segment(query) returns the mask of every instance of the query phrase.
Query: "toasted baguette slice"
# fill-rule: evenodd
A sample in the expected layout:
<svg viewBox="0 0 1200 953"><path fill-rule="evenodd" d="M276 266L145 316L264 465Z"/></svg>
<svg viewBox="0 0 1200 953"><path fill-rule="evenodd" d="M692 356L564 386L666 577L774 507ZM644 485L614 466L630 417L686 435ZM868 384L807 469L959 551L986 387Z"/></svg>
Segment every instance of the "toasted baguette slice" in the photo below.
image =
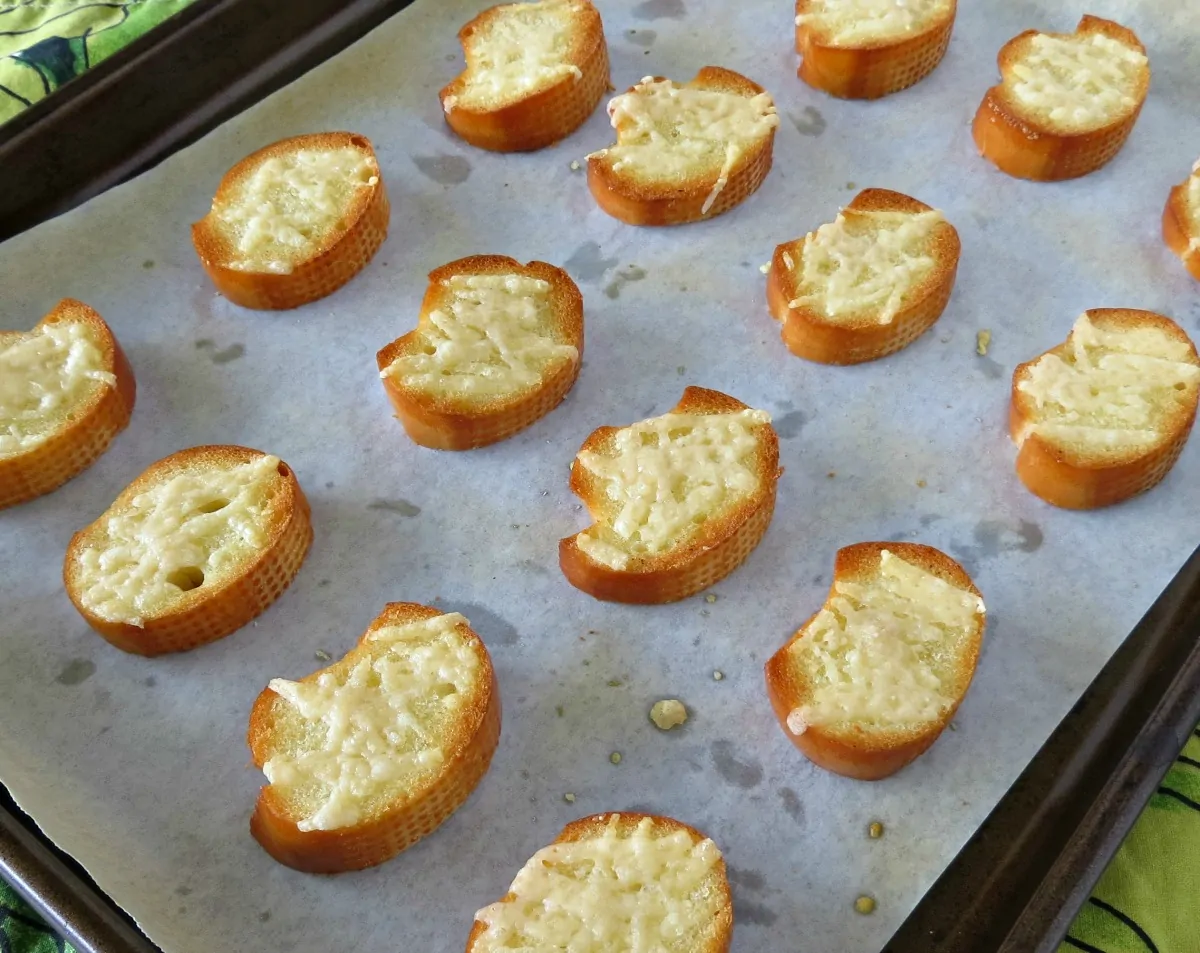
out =
<svg viewBox="0 0 1200 953"><path fill-rule="evenodd" d="M1190 178L1171 189L1163 216L1163 235L1165 243L1184 263L1186 268L1193 277L1200 281L1200 159L1194 165Z"/></svg>
<svg viewBox="0 0 1200 953"><path fill-rule="evenodd" d="M775 131L779 121L772 98L759 85L730 70L708 66L683 86L659 77L649 77L610 101L607 109L617 134L617 143L588 156L588 185L596 201L606 213L633 225L676 225L716 216L738 205L761 186L771 166Z"/></svg>
<svg viewBox="0 0 1200 953"><path fill-rule="evenodd" d="M598 814L568 823L553 844L538 851L518 873L506 897L477 912L465 953L500 953L504 951L654 951L658 953L725 953L729 948L733 926L733 906L723 857L713 841L698 831L671 818L641 814Z"/></svg>
<svg viewBox="0 0 1200 953"><path fill-rule="evenodd" d="M943 313L954 286L961 245L956 229L936 210L906 195L877 188L861 192L835 220L800 239L777 246L768 272L767 299L771 315L783 324L781 336L792 353L815 362L846 365L878 359L904 348L931 327Z"/></svg>
<svg viewBox="0 0 1200 953"><path fill-rule="evenodd" d="M1065 343L1016 368L1013 377L1009 432L1019 449L1016 464L1017 474L1029 490L1050 504L1071 509L1092 509L1120 502L1156 486L1174 466L1191 432L1200 393L1200 359L1189 336L1172 320L1151 312L1128 309L1091 309L1079 317Z"/></svg>
<svg viewBox="0 0 1200 953"><path fill-rule="evenodd" d="M825 604L765 666L767 692L778 720L796 747L815 764L838 774L862 780L877 780L895 773L929 748L950 722L973 680L985 626L985 609L980 594L963 568L939 550L924 545L898 542L864 542L837 551L833 580Z"/></svg>
<svg viewBox="0 0 1200 953"><path fill-rule="evenodd" d="M65 298L29 332L0 331L0 509L34 499L57 488L95 463L129 422L135 402L136 386L131 366L106 322L85 303Z"/></svg>
<svg viewBox="0 0 1200 953"><path fill-rule="evenodd" d="M254 703L247 736L255 765L264 771L269 783L260 792L250 825L251 833L273 858L300 871L327 873L360 869L384 862L435 830L466 800L487 771L500 737L502 704L488 650L463 616L411 603L389 603L344 658L295 682L274 678Z"/></svg>
<svg viewBox="0 0 1200 953"><path fill-rule="evenodd" d="M601 427L588 436L571 467L570 488L587 506L594 523L587 529L559 542L560 567L571 584L601 600L649 604L678 601L710 586L736 569L760 542L773 516L778 476L778 439L767 412L754 409L720 392L689 386L672 412L625 427Z"/></svg>
<svg viewBox="0 0 1200 953"><path fill-rule="evenodd" d="M287 588L303 562L313 539L309 505L291 469L274 456L239 446L201 446L180 451L153 464L129 485L97 520L72 536L62 570L68 595L88 624L115 646L132 653L149 656L191 649L227 636L263 612Z"/></svg>
<svg viewBox="0 0 1200 953"><path fill-rule="evenodd" d="M220 293L236 304L253 309L289 309L330 295L362 270L386 238L391 209L372 145L363 135L336 132L300 136L275 142L238 162L221 180L208 215L192 226L192 239L204 268Z"/></svg>
<svg viewBox="0 0 1200 953"><path fill-rule="evenodd" d="M1003 82L987 91L973 122L973 137L982 154L1008 175L1047 182L1083 176L1105 165L1118 153L1133 130L1150 85L1150 68L1144 47L1133 32L1115 22L1085 15L1072 35L1026 31L1005 44L997 57Z"/></svg>
<svg viewBox="0 0 1200 953"><path fill-rule="evenodd" d="M479 14L461 29L458 36L466 58L466 69L439 93L447 124L464 140L477 147L500 152L535 151L562 139L580 127L594 111L609 84L609 58L600 14L589 0L538 0L494 6Z"/></svg>
<svg viewBox="0 0 1200 953"><path fill-rule="evenodd" d="M930 74L940 64L948 47L955 20L957 0L920 0L883 7L868 0L796 0L796 48L802 59L797 75L809 85L841 98L875 99L910 87Z"/></svg>
<svg viewBox="0 0 1200 953"><path fill-rule="evenodd" d="M574 384L580 369L584 344L582 295L565 271L537 260L526 265L504 256L472 256L442 266L431 273L417 328L378 351L377 362L384 388L406 432L417 444L438 449L466 450L498 442L533 424L558 406Z"/></svg>

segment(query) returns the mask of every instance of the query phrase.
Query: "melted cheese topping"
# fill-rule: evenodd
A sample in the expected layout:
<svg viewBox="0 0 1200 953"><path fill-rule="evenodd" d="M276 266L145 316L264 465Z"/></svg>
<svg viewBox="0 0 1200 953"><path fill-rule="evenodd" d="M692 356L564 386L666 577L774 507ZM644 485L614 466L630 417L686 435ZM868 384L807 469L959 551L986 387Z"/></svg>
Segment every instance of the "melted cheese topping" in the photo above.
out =
<svg viewBox="0 0 1200 953"><path fill-rule="evenodd" d="M57 321L43 324L31 332L13 336L8 344L0 343L0 457L24 453L47 440L64 422L73 410L93 395L99 387L116 385L116 376L103 368L103 355L93 329L83 322Z"/></svg>
<svg viewBox="0 0 1200 953"><path fill-rule="evenodd" d="M239 257L228 263L234 270L290 274L297 262L307 257L313 247L339 225L355 199L355 191L378 184L378 168L373 158L356 147L348 146L330 150L301 149L266 159L240 183L216 214L230 234Z"/></svg>
<svg viewBox="0 0 1200 953"><path fill-rule="evenodd" d="M787 725L797 735L812 725L853 724L886 727L938 720L953 702L954 685L945 683L952 671L953 644L973 629L984 610L983 600L884 550L881 554L878 576L867 582L837 581L831 598L788 652L795 664L808 674L814 686L808 703L790 712Z"/></svg>
<svg viewBox="0 0 1200 953"><path fill-rule="evenodd" d="M723 900L713 877L722 855L710 838L696 843L688 832L654 833L652 820L644 817L632 831L619 830L620 815L612 815L603 833L584 840L556 843L537 852L516 876L510 888L512 901L495 903L478 912L475 917L487 927L472 946L479 953L506 951L597 953L691 953L704 947Z"/></svg>
<svg viewBox="0 0 1200 953"><path fill-rule="evenodd" d="M467 46L468 78L459 95L446 97L442 107L448 112L457 106L486 106L527 96L549 87L566 75L581 79L583 74L578 65L565 61L576 25L574 18L583 8L583 4L570 0L541 0L541 2L506 4L496 9L494 17L472 36Z"/></svg>
<svg viewBox="0 0 1200 953"><path fill-rule="evenodd" d="M799 295L788 307L810 305L822 311L832 322L869 313L876 315L879 324L888 325L907 303L912 291L928 277L936 265L931 240L935 229L944 219L940 212L932 211L915 214L877 211L867 212L849 209L805 237L800 266L795 272Z"/></svg>
<svg viewBox="0 0 1200 953"><path fill-rule="evenodd" d="M613 172L627 170L638 178L667 183L696 172L698 166L721 164L716 180L701 210L706 215L727 183L729 174L740 157L778 125L779 119L772 98L766 92L749 97L728 92L678 85L668 80L657 81L647 76L629 92L613 98L607 107L613 127L618 130L618 143L592 156L611 156Z"/></svg>
<svg viewBox="0 0 1200 953"><path fill-rule="evenodd" d="M943 18L950 11L952 0L808 0L806 11L796 17L796 26L808 26L824 34L828 42L838 45L850 45L878 40L894 40L923 31Z"/></svg>
<svg viewBox="0 0 1200 953"><path fill-rule="evenodd" d="M1032 38L1024 55L1011 66L1011 93L1019 103L1063 129L1075 133L1101 128L1137 107L1139 81L1148 67L1148 59L1143 53L1103 34L1090 33L1064 36L1038 34Z"/></svg>
<svg viewBox="0 0 1200 953"><path fill-rule="evenodd" d="M478 677L480 660L470 641L456 629L468 621L459 613L447 613L424 621L382 628L369 635L365 654L344 672L336 666L319 673L314 681L297 682L273 678L268 685L307 723L300 749L276 754L262 766L269 783L283 788L282 794L314 792L312 813L297 824L301 831L330 830L353 825L444 763L444 724L462 710Z"/></svg>
<svg viewBox="0 0 1200 953"><path fill-rule="evenodd" d="M1185 200L1185 212L1189 215L1191 235L1189 242L1189 251L1200 249L1200 160L1198 160L1193 167L1192 175L1189 177Z"/></svg>
<svg viewBox="0 0 1200 953"><path fill-rule="evenodd" d="M580 452L579 464L600 479L614 515L604 523L575 537L580 549L595 560L615 569L624 568L632 557L653 555L685 543L701 529L703 524L756 492L761 482L754 466L760 440L754 429L771 421L766 411L746 409L736 413L699 415L670 413L622 428L612 437L612 453Z"/></svg>
<svg viewBox="0 0 1200 953"><path fill-rule="evenodd" d="M579 359L576 347L555 342L550 299L551 285L544 280L513 274L454 276L441 282L448 293L446 303L428 314L428 322L417 329L411 350L397 358L380 375L395 378L405 385L433 394L472 400L486 400L506 396L540 385L552 366Z"/></svg>
<svg viewBox="0 0 1200 953"><path fill-rule="evenodd" d="M1117 450L1151 446L1161 438L1166 421L1182 403L1194 402L1200 374L1190 347L1156 327L1121 329L1100 329L1084 314L1075 323L1067 350L1061 354L1045 353L1031 368L1028 378L1018 383L1018 389L1032 398L1035 409L1032 420L1018 436L1019 444L1031 433L1091 451Z"/></svg>
<svg viewBox="0 0 1200 953"><path fill-rule="evenodd" d="M223 470L205 464L178 473L133 497L128 503L103 515L93 542L79 554L79 576L83 603L101 619L141 626L145 617L168 611L191 589L219 581L222 574L237 572L243 563L269 542L267 523L278 479L279 457L264 456Z"/></svg>

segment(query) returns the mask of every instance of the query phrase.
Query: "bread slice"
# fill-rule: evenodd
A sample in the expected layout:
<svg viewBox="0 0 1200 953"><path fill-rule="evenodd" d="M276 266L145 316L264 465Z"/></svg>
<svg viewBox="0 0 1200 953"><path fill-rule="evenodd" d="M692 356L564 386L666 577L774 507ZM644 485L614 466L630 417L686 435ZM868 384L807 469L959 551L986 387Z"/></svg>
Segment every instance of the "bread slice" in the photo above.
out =
<svg viewBox="0 0 1200 953"><path fill-rule="evenodd" d="M878 359L902 349L930 328L944 312L954 285L961 246L957 231L938 211L904 194L881 189L868 189L860 192L835 220L800 239L777 246L767 276L767 301L771 315L783 324L781 335L789 350L803 358L826 364L852 364Z"/></svg>
<svg viewBox="0 0 1200 953"><path fill-rule="evenodd" d="M710 66L702 68L695 78L682 86L661 77L648 77L610 101L607 109L617 134L617 143L588 156L588 185L596 201L606 213L632 225L674 225L716 216L738 205L761 186L771 166L775 131L779 121L772 98L757 84L730 70Z"/></svg>
<svg viewBox="0 0 1200 953"><path fill-rule="evenodd" d="M862 542L838 550L833 579L825 604L765 666L766 687L775 714L791 741L810 761L832 772L861 780L877 780L895 773L929 748L953 718L973 679L985 626L985 608L980 594L963 568L939 550L920 544L896 542Z"/></svg>
<svg viewBox="0 0 1200 953"><path fill-rule="evenodd" d="M1200 281L1200 159L1193 166L1192 173L1187 180L1171 189L1163 216L1163 238L1168 247L1180 258L1191 275Z"/></svg>
<svg viewBox="0 0 1200 953"><path fill-rule="evenodd" d="M538 851L516 876L506 897L477 912L465 953L499 953L503 951L643 951L657 953L725 953L729 948L733 926L733 908L724 860L715 843L700 832L671 818L629 813L587 816L566 826L552 845Z"/></svg>
<svg viewBox="0 0 1200 953"><path fill-rule="evenodd" d="M0 331L0 509L34 499L57 488L95 463L129 422L135 402L136 386L132 368L105 320L85 303L65 298L29 332Z"/></svg>
<svg viewBox="0 0 1200 953"><path fill-rule="evenodd" d="M882 6L874 0L796 0L796 48L802 59L797 75L809 85L841 98L876 99L910 87L930 74L940 64L948 47L955 20L957 0L914 0Z"/></svg>
<svg viewBox="0 0 1200 953"><path fill-rule="evenodd" d="M583 531L559 542L560 567L571 584L601 600L654 605L683 599L719 581L743 563L765 534L774 510L778 476L778 438L768 415L718 391L689 386L670 413L624 427L601 427L588 436L571 467L570 488L587 506L594 523Z"/></svg>
<svg viewBox="0 0 1200 953"><path fill-rule="evenodd" d="M488 650L463 616L411 603L389 603L344 658L295 682L274 678L253 705L247 737L255 765L264 771L269 783L260 792L250 825L252 836L279 862L302 871L326 873L360 869L384 862L435 830L465 801L487 771L501 734L501 701Z"/></svg>
<svg viewBox="0 0 1200 953"><path fill-rule="evenodd" d="M437 449L466 450L497 442L529 426L557 407L575 383L581 364L584 340L582 295L565 271L538 260L524 265L509 257L485 255L464 258L442 266L431 273L417 328L378 351L377 361L384 387L405 430L416 443Z"/></svg>
<svg viewBox="0 0 1200 953"><path fill-rule="evenodd" d="M334 132L293 137L274 143L242 159L222 178L209 213L192 227L193 242L203 266L219 292L235 304L254 309L289 309L330 295L362 270L386 238L391 209L371 141L358 134Z"/></svg>
<svg viewBox="0 0 1200 953"><path fill-rule="evenodd" d="M589 0L541 0L499 5L483 11L460 30L459 37L466 59L466 70L438 93L447 124L463 139L476 147L502 152L537 150L562 139L582 125L595 109L609 84L609 59L600 14Z"/></svg>
<svg viewBox="0 0 1200 953"><path fill-rule="evenodd" d="M1113 21L1085 15L1072 35L1026 31L1002 46L998 59L1002 82L987 92L973 122L973 136L981 154L1007 174L1021 178L1048 181L1075 178L1099 169L1116 155L1130 135L1146 97L1150 82L1150 68L1145 49L1134 33Z"/></svg>
<svg viewBox="0 0 1200 953"><path fill-rule="evenodd" d="M218 445L187 448L153 464L128 486L98 519L71 537L62 572L68 595L88 624L115 646L132 653L149 656L191 649L227 636L263 612L287 588L303 562L313 539L309 505L291 468L274 456L243 447Z"/></svg>
<svg viewBox="0 0 1200 953"><path fill-rule="evenodd" d="M1191 432L1200 395L1200 359L1191 340L1177 324L1160 314L1132 309L1091 309L1079 317L1065 343L1016 368L1013 377L1009 432L1019 449L1016 464L1017 474L1029 490L1050 504L1071 509L1093 509L1119 502L1156 486L1175 464Z"/></svg>

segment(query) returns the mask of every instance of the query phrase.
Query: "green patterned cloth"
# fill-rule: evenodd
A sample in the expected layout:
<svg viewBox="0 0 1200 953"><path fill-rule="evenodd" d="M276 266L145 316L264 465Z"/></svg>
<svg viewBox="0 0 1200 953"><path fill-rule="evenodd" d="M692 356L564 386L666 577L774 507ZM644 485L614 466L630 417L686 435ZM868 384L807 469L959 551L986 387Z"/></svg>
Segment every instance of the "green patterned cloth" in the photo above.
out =
<svg viewBox="0 0 1200 953"><path fill-rule="evenodd" d="M0 951L6 953L75 953L75 948L53 934L42 921L16 894L6 883L0 880Z"/></svg>

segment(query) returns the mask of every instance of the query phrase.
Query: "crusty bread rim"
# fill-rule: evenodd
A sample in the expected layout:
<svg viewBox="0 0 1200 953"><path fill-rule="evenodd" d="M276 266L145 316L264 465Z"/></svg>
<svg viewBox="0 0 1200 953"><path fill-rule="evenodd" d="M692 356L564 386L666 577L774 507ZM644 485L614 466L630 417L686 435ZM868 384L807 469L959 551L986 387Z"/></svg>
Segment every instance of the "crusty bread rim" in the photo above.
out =
<svg viewBox="0 0 1200 953"><path fill-rule="evenodd" d="M440 770L425 777L387 807L349 827L300 831L299 820L274 785L266 784L260 790L250 824L252 835L274 858L288 866L308 872L329 873L362 868L384 862L439 827L465 800L486 773L500 736L502 714L499 688L489 652L468 622L458 623L454 630L471 644L480 666L477 676L478 689L472 704L464 708L442 747L445 755ZM344 657L298 680L309 684L329 669L346 669L370 651L369 637L380 629L428 620L447 614L441 610L414 603L388 603ZM255 767L261 770L273 753L271 713L284 700L268 686L260 693L251 710L247 738Z"/></svg>
<svg viewBox="0 0 1200 953"><path fill-rule="evenodd" d="M1191 209L1189 195L1192 181L1200 176L1200 160L1189 177L1171 189L1164 209L1162 225L1164 242L1183 262L1189 273L1200 281L1200 230L1196 227L1200 219L1200 209Z"/></svg>
<svg viewBox="0 0 1200 953"><path fill-rule="evenodd" d="M0 509L36 498L52 491L88 468L107 450L115 436L127 426L136 402L136 382L131 365L109 326L94 309L76 299L64 298L28 332L0 332L0 348L9 336L14 340L39 331L46 323L83 323L93 332L92 343L100 351L102 369L116 376L115 386L101 381L72 411L59 428L30 448L11 454L0 454ZM112 429L111 437L100 445L94 444L90 453L80 455L78 448L105 427Z"/></svg>
<svg viewBox="0 0 1200 953"><path fill-rule="evenodd" d="M583 817L566 825L552 843L555 844L588 840L603 832L612 819L616 818L621 829L634 828L644 819L652 821L655 831L667 835L679 831L689 834L695 844L712 839L698 830L670 817L632 812L610 812ZM732 938L734 915L732 895L729 887L725 861L722 854L714 867L715 879L721 893L717 906L718 912L714 920L716 929L710 943L694 953L727 953ZM489 927L476 918L466 944L466 953L474 953L476 944ZM517 898L510 890L499 902L509 904Z"/></svg>
<svg viewBox="0 0 1200 953"><path fill-rule="evenodd" d="M839 41L832 34L832 29L819 23L800 21L806 15L812 0L796 0L795 7L797 34L797 51L802 53L814 46L833 51L879 50L922 41L930 34L944 29L948 21L953 22L956 16L957 0L947 0L947 10L935 16L923 27L888 36L880 36L850 41ZM801 32L806 34L804 45L805 49L801 48Z"/></svg>
<svg viewBox="0 0 1200 953"><path fill-rule="evenodd" d="M965 652L955 668L963 687L939 720L905 727L872 726L869 730L857 724L837 725L810 725L798 736L788 727L789 714L804 703L811 690L806 678L793 667L789 649L803 637L821 610L814 613L766 663L764 671L768 696L780 725L793 744L813 762L835 773L861 780L878 780L895 773L929 748L953 718L970 687L977 665L986 623L986 612L977 612L977 630L966 639ZM833 577L822 610L835 596L837 583L846 579L876 575L883 550L941 579L947 583L982 600L980 592L962 566L941 551L923 544L904 542L865 542L843 547L836 553Z"/></svg>

